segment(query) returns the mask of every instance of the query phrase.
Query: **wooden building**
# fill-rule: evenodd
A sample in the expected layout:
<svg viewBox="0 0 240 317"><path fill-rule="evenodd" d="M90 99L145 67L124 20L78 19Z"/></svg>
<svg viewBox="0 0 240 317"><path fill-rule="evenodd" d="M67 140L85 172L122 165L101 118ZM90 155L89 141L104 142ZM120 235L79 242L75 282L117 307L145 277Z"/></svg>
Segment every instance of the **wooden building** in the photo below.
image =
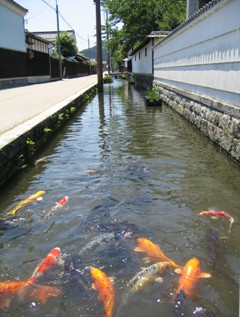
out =
<svg viewBox="0 0 240 317"><path fill-rule="evenodd" d="M5 87L9 85L20 84L27 83L27 50L25 41L24 18L27 12L27 10L12 0L1 0L0 3L0 87Z"/></svg>
<svg viewBox="0 0 240 317"><path fill-rule="evenodd" d="M140 89L147 89L152 87L153 77L153 47L166 36L170 32L166 31L154 31L150 33L152 34L147 35L143 41L133 50L129 53L128 62L128 72L133 74L134 79L136 87Z"/></svg>

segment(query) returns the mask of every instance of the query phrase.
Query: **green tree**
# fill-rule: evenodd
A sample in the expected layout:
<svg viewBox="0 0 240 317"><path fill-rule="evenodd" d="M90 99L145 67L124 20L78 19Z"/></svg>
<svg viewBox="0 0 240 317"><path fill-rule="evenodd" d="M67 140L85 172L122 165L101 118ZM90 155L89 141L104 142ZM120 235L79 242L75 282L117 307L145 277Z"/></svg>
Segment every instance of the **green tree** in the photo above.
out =
<svg viewBox="0 0 240 317"><path fill-rule="evenodd" d="M104 5L109 14L110 31L111 35L109 41L113 58L117 58L118 62L127 55L128 51L135 46L145 38L145 36L156 30L172 30L185 20L186 14L186 0L105 0Z"/></svg>
<svg viewBox="0 0 240 317"><path fill-rule="evenodd" d="M76 47L74 39L66 32L68 31L63 31L61 32L60 33L60 39L61 55L65 57L73 56L77 55L78 51L77 47ZM58 47L58 37L56 37L55 42L56 47Z"/></svg>

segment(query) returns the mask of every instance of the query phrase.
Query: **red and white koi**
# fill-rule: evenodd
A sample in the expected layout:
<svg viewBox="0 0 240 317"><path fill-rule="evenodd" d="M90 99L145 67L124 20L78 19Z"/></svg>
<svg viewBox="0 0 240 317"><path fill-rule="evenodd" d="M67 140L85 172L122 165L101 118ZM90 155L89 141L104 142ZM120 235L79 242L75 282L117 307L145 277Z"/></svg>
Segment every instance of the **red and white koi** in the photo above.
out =
<svg viewBox="0 0 240 317"><path fill-rule="evenodd" d="M202 215L209 216L213 219L217 219L218 217L222 217L228 219L230 222L230 224L228 232L232 231L231 230L232 225L234 222L234 218L228 213L224 211L209 210L207 211L203 211L198 214Z"/></svg>
<svg viewBox="0 0 240 317"><path fill-rule="evenodd" d="M59 247L55 247L57 248L52 249L48 254L37 266L34 272L33 273L31 278L35 280L34 281L38 278L46 271L55 263L56 263L57 258L60 256L61 252Z"/></svg>
<svg viewBox="0 0 240 317"><path fill-rule="evenodd" d="M48 217L54 212L58 209L62 207L68 202L69 198L68 196L65 196L59 200L56 204L48 213L45 217Z"/></svg>
<svg viewBox="0 0 240 317"><path fill-rule="evenodd" d="M36 280L55 263L57 258L60 254L60 248L55 248L50 251L45 259L38 265L36 269L32 275L28 280L24 281L12 281L8 280L6 281L0 282L0 308L5 311L8 310L13 298L16 297L22 300L37 300L42 304L46 302L49 297L55 297L61 295L61 291L59 288L52 286L47 286L35 284Z"/></svg>

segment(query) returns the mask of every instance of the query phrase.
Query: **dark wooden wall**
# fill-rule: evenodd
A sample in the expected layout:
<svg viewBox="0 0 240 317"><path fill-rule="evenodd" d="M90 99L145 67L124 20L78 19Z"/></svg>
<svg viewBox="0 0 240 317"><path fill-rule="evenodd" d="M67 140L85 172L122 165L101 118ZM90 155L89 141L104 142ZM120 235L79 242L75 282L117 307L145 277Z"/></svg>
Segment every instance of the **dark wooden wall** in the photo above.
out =
<svg viewBox="0 0 240 317"><path fill-rule="evenodd" d="M27 53L9 50L1 48L0 49L0 78L9 78L22 77L26 77L27 75Z"/></svg>
<svg viewBox="0 0 240 317"><path fill-rule="evenodd" d="M6 78L7 79L32 76L44 76L51 75L51 79L56 79L60 77L59 74L59 61L56 57L51 57L46 53L30 50L25 53L4 49L0 48L0 78L2 79ZM81 62L75 62L64 59L62 62L62 67L63 77L68 78L72 78L84 76L89 75L90 73L89 65L85 64ZM93 67L90 74L95 73L95 69Z"/></svg>
<svg viewBox="0 0 240 317"><path fill-rule="evenodd" d="M28 68L27 75L30 76L37 76L48 75L50 74L49 61L49 55L45 53L31 50L29 51L28 52Z"/></svg>

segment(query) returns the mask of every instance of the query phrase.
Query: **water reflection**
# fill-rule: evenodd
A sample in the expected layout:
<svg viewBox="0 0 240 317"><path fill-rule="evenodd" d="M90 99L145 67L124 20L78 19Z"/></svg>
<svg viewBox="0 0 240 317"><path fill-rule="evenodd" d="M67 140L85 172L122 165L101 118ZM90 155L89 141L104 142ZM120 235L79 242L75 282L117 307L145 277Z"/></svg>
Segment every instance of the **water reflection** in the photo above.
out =
<svg viewBox="0 0 240 317"><path fill-rule="evenodd" d="M104 316L103 305L98 299L96 291L91 288L92 282L89 270L90 266L101 268L109 276L114 277L114 286L116 297L114 316L182 316L204 316L233 317L238 316L239 256L239 188L240 178L239 167L196 129L165 105L160 108L145 107L143 93L137 91L125 81L116 80L113 84L104 86L104 93L97 95L65 128L39 156L48 158L40 164L31 166L20 174L1 191L1 216L6 218L6 213L21 200L40 190L46 191L43 201L34 203L21 210L17 216L0 225L1 281L27 279L38 263L53 247L60 246L63 255L62 261L45 273L38 283L53 285L61 288L63 295L49 300L43 305L36 301L15 300L7 312L1 312L1 316ZM123 310L118 311L126 285L145 264L143 260L144 256L134 251L137 237L145 237L157 243L170 258L183 265L192 257L200 258L202 272L211 272L212 278L199 281L199 296L186 302L183 295L179 297L180 306L175 307L175 293L179 276L172 270L165 271L162 284L152 283L149 288L132 296ZM235 219L231 233L228 233L229 222L199 216L199 212L210 208L228 211ZM69 196L68 204L48 217L44 217L60 198Z"/></svg>

